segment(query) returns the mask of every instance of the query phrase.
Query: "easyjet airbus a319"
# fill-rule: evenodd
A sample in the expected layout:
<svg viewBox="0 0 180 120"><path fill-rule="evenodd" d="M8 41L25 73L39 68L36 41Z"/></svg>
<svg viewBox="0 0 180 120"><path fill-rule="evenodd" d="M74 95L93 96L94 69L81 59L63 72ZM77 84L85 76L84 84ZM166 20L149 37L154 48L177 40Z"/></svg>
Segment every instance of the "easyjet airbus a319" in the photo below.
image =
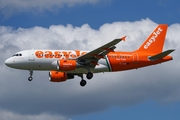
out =
<svg viewBox="0 0 180 120"><path fill-rule="evenodd" d="M83 79L83 74L86 74L86 79L91 79L94 73L122 71L126 70L135 69L160 63L172 60L172 57L168 55L175 50L167 50L163 52L162 51L164 44L167 29L168 25L164 24L159 24L151 34L137 50L130 52L114 51L115 45L121 41L124 41L126 37L123 37L119 39L115 39L112 41L96 49L91 51L69 50L39 50L41 49L33 50L35 49L30 50L26 50L18 52L11 57L6 60L5 63L7 66L18 69L29 70L30 74L28 81L32 81L33 70L49 71L49 78L51 82L61 82L65 81L69 79L73 79L76 75L81 77L80 85L85 86L87 81Z"/></svg>

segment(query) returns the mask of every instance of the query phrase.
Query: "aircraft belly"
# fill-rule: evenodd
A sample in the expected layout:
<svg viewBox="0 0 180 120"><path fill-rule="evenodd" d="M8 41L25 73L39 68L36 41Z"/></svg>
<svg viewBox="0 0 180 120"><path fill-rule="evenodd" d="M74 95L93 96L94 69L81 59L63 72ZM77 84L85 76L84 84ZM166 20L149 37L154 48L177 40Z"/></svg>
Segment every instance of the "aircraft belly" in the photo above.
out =
<svg viewBox="0 0 180 120"><path fill-rule="evenodd" d="M90 68L90 71L94 73L105 72L109 72L109 70L107 66L102 64L98 64L98 66L97 64L95 68ZM83 67L79 67L81 68L78 68L72 71L67 71L68 73L86 73L89 71L85 68ZM66 72L66 71L65 71L65 72Z"/></svg>
<svg viewBox="0 0 180 120"><path fill-rule="evenodd" d="M108 68L104 66L99 66L101 67L95 67L93 70L91 67L90 71L94 73L105 72L109 72ZM85 68L77 68L77 69L70 71L64 71L62 72L73 73L84 73L84 74L88 72L89 71Z"/></svg>

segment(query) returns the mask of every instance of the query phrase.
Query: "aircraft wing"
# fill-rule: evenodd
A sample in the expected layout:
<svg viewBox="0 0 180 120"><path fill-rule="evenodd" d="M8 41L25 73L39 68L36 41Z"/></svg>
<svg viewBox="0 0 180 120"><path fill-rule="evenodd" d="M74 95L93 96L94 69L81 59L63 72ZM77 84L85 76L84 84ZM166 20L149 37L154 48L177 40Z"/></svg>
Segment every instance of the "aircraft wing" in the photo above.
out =
<svg viewBox="0 0 180 120"><path fill-rule="evenodd" d="M112 41L100 47L85 54L77 58L79 61L84 61L82 60L86 61L84 60L91 62L93 61L96 62L100 59L105 57L104 56L108 54L108 53L113 51L116 47L115 46L116 44L123 40L124 42L126 37L125 35L124 37L123 37L119 39L115 39Z"/></svg>

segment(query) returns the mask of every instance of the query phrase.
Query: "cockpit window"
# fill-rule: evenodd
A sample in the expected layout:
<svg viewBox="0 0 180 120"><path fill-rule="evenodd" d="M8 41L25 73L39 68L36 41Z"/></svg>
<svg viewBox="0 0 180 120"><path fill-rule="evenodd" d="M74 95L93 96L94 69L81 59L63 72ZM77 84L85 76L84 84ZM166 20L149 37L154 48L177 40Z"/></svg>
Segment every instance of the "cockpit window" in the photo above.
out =
<svg viewBox="0 0 180 120"><path fill-rule="evenodd" d="M20 53L16 53L18 54L14 54L13 56L22 56L22 54Z"/></svg>

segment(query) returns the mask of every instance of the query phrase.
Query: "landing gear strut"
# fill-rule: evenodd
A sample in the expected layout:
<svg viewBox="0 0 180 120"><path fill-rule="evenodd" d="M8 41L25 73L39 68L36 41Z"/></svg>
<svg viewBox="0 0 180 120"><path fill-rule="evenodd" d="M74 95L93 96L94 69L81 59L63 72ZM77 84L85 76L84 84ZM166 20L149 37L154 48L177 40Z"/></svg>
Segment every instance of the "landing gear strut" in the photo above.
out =
<svg viewBox="0 0 180 120"><path fill-rule="evenodd" d="M30 74L29 72L30 76L28 78L29 81L32 81L33 79L32 74L33 76L33 70L29 70Z"/></svg>
<svg viewBox="0 0 180 120"><path fill-rule="evenodd" d="M83 79L83 74L81 74L77 76L81 77L82 81L81 79L80 84L83 88L85 86L87 82L85 82L87 81Z"/></svg>
<svg viewBox="0 0 180 120"><path fill-rule="evenodd" d="M83 88L87 83L85 79L84 81L83 74L80 74L77 76L81 77L81 78L80 84ZM88 79L91 79L93 77L93 73L92 72L88 72L86 75L87 80Z"/></svg>

